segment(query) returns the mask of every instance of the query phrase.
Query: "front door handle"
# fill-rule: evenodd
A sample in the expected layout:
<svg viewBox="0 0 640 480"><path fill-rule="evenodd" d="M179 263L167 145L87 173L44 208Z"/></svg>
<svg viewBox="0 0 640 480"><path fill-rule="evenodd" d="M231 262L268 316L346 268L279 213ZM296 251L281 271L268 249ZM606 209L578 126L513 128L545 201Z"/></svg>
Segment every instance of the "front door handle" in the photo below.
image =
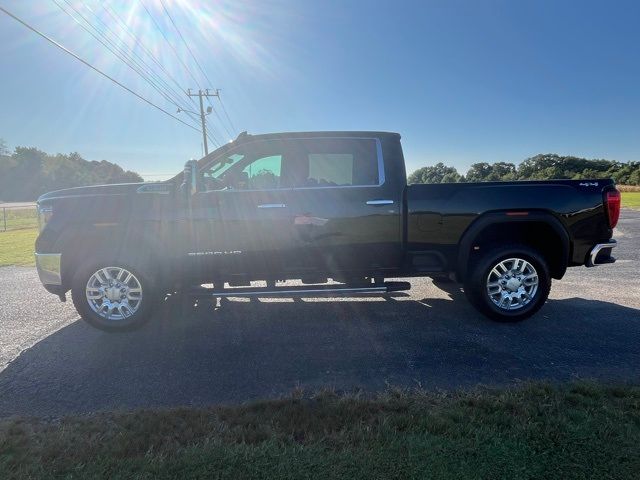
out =
<svg viewBox="0 0 640 480"><path fill-rule="evenodd" d="M257 206L257 207L261 209L272 208L286 208L286 204L278 203L270 203L268 204L261 204Z"/></svg>
<svg viewBox="0 0 640 480"><path fill-rule="evenodd" d="M394 203L394 201L392 200L378 199L374 200L370 200L365 203L368 205L372 205L376 206L383 205L389 205Z"/></svg>

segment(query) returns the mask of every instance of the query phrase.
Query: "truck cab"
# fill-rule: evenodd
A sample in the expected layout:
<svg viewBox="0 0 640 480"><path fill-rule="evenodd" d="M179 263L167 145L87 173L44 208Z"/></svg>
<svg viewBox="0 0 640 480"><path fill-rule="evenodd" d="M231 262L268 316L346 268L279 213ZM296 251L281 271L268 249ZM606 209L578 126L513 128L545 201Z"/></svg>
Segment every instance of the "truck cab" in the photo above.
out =
<svg viewBox="0 0 640 480"><path fill-rule="evenodd" d="M276 278L327 277L343 275L366 276L397 273L402 255L402 196L405 183L404 162L385 165L383 146L392 144L384 139L398 135L365 132L348 135L335 132L328 134L297 134L250 137L222 153L198 162L197 183L191 194L184 220L190 224L190 238L184 240L193 247L187 253L195 262L205 264L205 269L223 277L250 273L255 278Z"/></svg>

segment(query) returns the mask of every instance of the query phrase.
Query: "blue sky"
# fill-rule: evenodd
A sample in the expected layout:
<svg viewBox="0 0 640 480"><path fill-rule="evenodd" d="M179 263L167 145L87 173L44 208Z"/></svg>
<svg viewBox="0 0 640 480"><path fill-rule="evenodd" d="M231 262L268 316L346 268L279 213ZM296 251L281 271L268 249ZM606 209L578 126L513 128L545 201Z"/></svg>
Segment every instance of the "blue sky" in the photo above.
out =
<svg viewBox="0 0 640 480"><path fill-rule="evenodd" d="M520 161L537 153L550 152L625 161L640 159L640 1L392 1L164 0L212 83L208 86L164 13L158 0L144 0L180 55L203 86L222 88L222 98L236 128L254 133L297 130L387 130L401 132L409 170L442 161L463 171L477 161ZM107 159L147 175L178 172L186 159L201 155L200 134L168 118L60 51L0 13L0 134L10 145L35 146L49 152L77 152L91 160ZM2 0L0 4L132 88L173 113L176 109L64 14L53 1ZM136 1L108 1L183 88L198 87ZM129 40L95 0L67 0L96 23L93 12L123 38ZM210 116L219 140L227 141L229 137L216 117Z"/></svg>

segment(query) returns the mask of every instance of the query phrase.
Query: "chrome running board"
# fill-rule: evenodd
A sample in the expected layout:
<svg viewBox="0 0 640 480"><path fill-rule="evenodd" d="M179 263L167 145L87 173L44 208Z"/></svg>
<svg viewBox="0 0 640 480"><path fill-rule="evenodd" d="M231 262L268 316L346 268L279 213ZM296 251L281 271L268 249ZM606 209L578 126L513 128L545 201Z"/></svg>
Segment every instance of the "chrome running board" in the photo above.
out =
<svg viewBox="0 0 640 480"><path fill-rule="evenodd" d="M333 296L368 293L387 293L399 291L409 290L411 286L409 282L385 282L382 284L367 286L333 285L299 286L269 287L261 288L245 287L218 289L199 287L189 293L194 296L215 297L234 297L257 296Z"/></svg>

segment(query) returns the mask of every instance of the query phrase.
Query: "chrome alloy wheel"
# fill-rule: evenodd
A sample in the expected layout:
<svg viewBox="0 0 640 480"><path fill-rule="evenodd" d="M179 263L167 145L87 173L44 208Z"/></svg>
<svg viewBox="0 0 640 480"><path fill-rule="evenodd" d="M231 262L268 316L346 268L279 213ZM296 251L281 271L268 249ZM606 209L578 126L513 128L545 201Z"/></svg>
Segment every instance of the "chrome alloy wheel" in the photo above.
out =
<svg viewBox="0 0 640 480"><path fill-rule="evenodd" d="M530 303L534 298L538 289L538 275L536 270L532 264L521 258L509 258L501 261L493 267L487 277L486 286L488 295L492 302L500 309L510 311L521 309Z"/></svg>
<svg viewBox="0 0 640 480"><path fill-rule="evenodd" d="M112 321L123 320L132 316L140 307L142 300L142 288L140 282L132 273L121 267L104 267L94 273L86 284L86 297L91 309L103 318Z"/></svg>

